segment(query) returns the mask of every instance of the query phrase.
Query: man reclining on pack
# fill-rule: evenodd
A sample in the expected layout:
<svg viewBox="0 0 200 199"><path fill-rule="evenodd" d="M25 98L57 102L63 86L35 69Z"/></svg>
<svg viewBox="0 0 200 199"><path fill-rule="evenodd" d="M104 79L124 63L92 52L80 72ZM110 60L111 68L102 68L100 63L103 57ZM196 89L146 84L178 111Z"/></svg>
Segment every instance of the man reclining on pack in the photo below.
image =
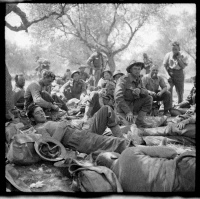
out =
<svg viewBox="0 0 200 199"><path fill-rule="evenodd" d="M196 159L196 151L190 151L184 152L180 155L177 154L175 150L169 147L163 146L138 146L136 147L130 147L123 151L121 155L116 153L110 152L104 152L100 153L96 159L97 166L105 166L111 169L116 175L121 185L124 192L166 192L189 191L195 191Z"/></svg>
<svg viewBox="0 0 200 199"><path fill-rule="evenodd" d="M89 129L86 130L78 129L70 124L67 120L58 122L51 121L47 121L44 112L42 108L38 106L33 104L34 105L29 106L27 114L31 121L35 124L34 128L36 129L38 134L42 134L44 136L51 136L55 139L59 141L65 146L83 153L89 154L93 152L98 150L113 151L120 153L129 146L131 142L123 137L119 132L115 133L115 127L117 126L114 111L108 106L104 106L94 115L94 119L92 124ZM103 136L104 130L105 132L106 126L110 128L114 136ZM117 135L119 137L113 137Z"/></svg>
<svg viewBox="0 0 200 199"><path fill-rule="evenodd" d="M194 145L195 144L196 126L196 105L195 105L189 109L184 115L177 116L174 120L173 123L170 123L166 126L153 128L149 128L139 129L141 130L137 131L137 135L143 137L143 138L148 146L147 139L150 139L150 136L163 136L168 137L166 138L172 139L185 145L187 144L192 145L190 144ZM168 141L171 142L170 140Z"/></svg>

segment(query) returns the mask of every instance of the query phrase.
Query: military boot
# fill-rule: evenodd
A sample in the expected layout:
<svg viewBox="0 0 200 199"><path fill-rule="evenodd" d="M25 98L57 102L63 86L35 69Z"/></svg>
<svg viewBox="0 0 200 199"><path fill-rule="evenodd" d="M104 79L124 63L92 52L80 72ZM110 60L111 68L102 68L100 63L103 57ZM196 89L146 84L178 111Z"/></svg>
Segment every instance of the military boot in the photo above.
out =
<svg viewBox="0 0 200 199"><path fill-rule="evenodd" d="M117 125L115 126L110 128L112 132L112 133L115 137L124 138L123 133L122 133L119 125Z"/></svg>
<svg viewBox="0 0 200 199"><path fill-rule="evenodd" d="M145 117L147 113L148 112L140 111L139 112L135 123L137 126L137 128L150 128L154 125L153 124L145 122L144 119L145 121Z"/></svg>

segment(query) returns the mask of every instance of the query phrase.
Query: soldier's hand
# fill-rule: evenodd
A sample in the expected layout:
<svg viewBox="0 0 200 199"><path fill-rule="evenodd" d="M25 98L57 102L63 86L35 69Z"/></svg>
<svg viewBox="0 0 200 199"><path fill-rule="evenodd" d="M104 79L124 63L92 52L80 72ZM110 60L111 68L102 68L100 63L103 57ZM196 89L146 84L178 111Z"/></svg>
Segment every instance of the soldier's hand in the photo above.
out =
<svg viewBox="0 0 200 199"><path fill-rule="evenodd" d="M139 96L140 92L140 89L139 88L135 88L134 90L133 88L133 94L135 94Z"/></svg>
<svg viewBox="0 0 200 199"><path fill-rule="evenodd" d="M159 92L158 91L157 96L161 96L162 94L163 93Z"/></svg>
<svg viewBox="0 0 200 199"><path fill-rule="evenodd" d="M129 112L126 116L126 120L129 122L133 122L133 116L132 112Z"/></svg>
<svg viewBox="0 0 200 199"><path fill-rule="evenodd" d="M53 105L52 108L53 110L58 111L59 110L59 106L55 105Z"/></svg>
<svg viewBox="0 0 200 199"><path fill-rule="evenodd" d="M186 123L185 125L184 121L180 122L177 124L177 127L181 130L185 127Z"/></svg>

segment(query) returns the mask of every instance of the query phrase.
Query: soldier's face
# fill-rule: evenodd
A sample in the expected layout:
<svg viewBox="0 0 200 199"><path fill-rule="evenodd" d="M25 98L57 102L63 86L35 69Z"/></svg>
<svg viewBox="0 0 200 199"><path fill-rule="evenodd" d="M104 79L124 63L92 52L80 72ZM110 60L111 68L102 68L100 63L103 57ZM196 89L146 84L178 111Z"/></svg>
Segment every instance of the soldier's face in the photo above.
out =
<svg viewBox="0 0 200 199"><path fill-rule="evenodd" d="M109 80L111 78L110 73L106 72L104 72L104 78L105 80Z"/></svg>
<svg viewBox="0 0 200 199"><path fill-rule="evenodd" d="M138 77L140 74L141 70L141 66L134 65L130 70L131 74L134 76Z"/></svg>
<svg viewBox="0 0 200 199"><path fill-rule="evenodd" d="M45 77L43 80L45 86L47 86L52 85L50 84L54 81L52 77L47 77L49 78Z"/></svg>
<svg viewBox="0 0 200 199"><path fill-rule="evenodd" d="M25 84L25 80L24 76L18 76L18 79L17 84L21 87L23 87Z"/></svg>
<svg viewBox="0 0 200 199"><path fill-rule="evenodd" d="M41 107L37 107L34 111L33 114L33 118L36 123L45 123L46 121L46 117L44 112L42 108Z"/></svg>
<svg viewBox="0 0 200 199"><path fill-rule="evenodd" d="M116 82L117 80L123 75L119 74L117 75L116 75L114 79L115 79Z"/></svg>
<svg viewBox="0 0 200 199"><path fill-rule="evenodd" d="M151 71L151 77L153 78L157 78L158 70L159 69L154 69L152 70Z"/></svg>
<svg viewBox="0 0 200 199"><path fill-rule="evenodd" d="M107 88L107 94L114 95L114 93L115 87L111 85L110 84Z"/></svg>
<svg viewBox="0 0 200 199"><path fill-rule="evenodd" d="M75 73L73 76L73 80L76 81L78 81L80 76L78 73Z"/></svg>
<svg viewBox="0 0 200 199"><path fill-rule="evenodd" d="M176 55L179 53L179 47L177 46L173 46L172 49L173 54Z"/></svg>

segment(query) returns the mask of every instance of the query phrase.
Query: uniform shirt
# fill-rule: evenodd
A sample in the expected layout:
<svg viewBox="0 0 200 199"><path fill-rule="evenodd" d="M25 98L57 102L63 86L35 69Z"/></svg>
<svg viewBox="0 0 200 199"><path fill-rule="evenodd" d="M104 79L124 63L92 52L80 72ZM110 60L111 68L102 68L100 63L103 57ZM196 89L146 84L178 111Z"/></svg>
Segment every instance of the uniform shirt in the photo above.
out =
<svg viewBox="0 0 200 199"><path fill-rule="evenodd" d="M145 88L150 91L157 92L158 92L159 86L163 89L164 88L168 86L165 83L164 78L160 77L162 76L157 76L157 78L156 79L152 79L150 74L148 74L143 77L142 78L142 82Z"/></svg>
<svg viewBox="0 0 200 199"><path fill-rule="evenodd" d="M78 81L70 80L63 85L60 89L60 92L64 94L67 99L75 98L80 99L80 95L84 92L86 92L86 85L84 81L80 79Z"/></svg>
<svg viewBox="0 0 200 199"><path fill-rule="evenodd" d="M166 54L164 58L163 64L167 70L169 68L177 70L183 69L179 66L177 59L174 59L173 56L173 52L170 52ZM183 61L186 65L187 67L187 57L185 56L180 52Z"/></svg>
<svg viewBox="0 0 200 199"><path fill-rule="evenodd" d="M25 99L24 98L25 91L24 88L22 88L15 86L13 90L13 94L14 104L16 107L17 103L24 103Z"/></svg>
<svg viewBox="0 0 200 199"><path fill-rule="evenodd" d="M46 85L45 87L41 81L34 81L36 82L32 82L27 88L24 95L25 101L25 108L29 108L27 107L33 102L40 106L40 107L45 108L51 108L51 103L46 101L41 97L41 93L42 91L46 91L49 92L51 87L47 86Z"/></svg>
<svg viewBox="0 0 200 199"><path fill-rule="evenodd" d="M102 69L104 65L103 55L100 53L99 54L96 52L95 52L88 58L87 63L87 64L94 67L94 69Z"/></svg>
<svg viewBox="0 0 200 199"><path fill-rule="evenodd" d="M102 88L102 87L104 83L108 83L109 82L115 86L115 85L114 81L110 80L106 80L103 78L101 78L98 83L97 86L97 87Z"/></svg>
<svg viewBox="0 0 200 199"><path fill-rule="evenodd" d="M71 79L71 71L67 72L66 71L62 79L66 82Z"/></svg>
<svg viewBox="0 0 200 199"><path fill-rule="evenodd" d="M89 79L90 75L89 77L89 74L83 71L84 72L80 72L80 79L81 79L85 81L88 79Z"/></svg>
<svg viewBox="0 0 200 199"><path fill-rule="evenodd" d="M64 121L58 122L52 121L48 121L44 123L39 123L33 127L38 131L36 133L40 134L44 137L52 137L58 141L67 140L74 131L76 129L66 120Z"/></svg>
<svg viewBox="0 0 200 199"><path fill-rule="evenodd" d="M130 103L134 103L135 98L133 94L133 89L138 88L140 89L140 97L144 97L148 95L148 93L147 89L143 86L142 81L140 76L138 79L135 79L130 73L128 74L123 76L118 79L115 90L114 95L115 102L116 108L118 112L123 112L126 114L130 112L131 112L130 106L129 108Z"/></svg>

